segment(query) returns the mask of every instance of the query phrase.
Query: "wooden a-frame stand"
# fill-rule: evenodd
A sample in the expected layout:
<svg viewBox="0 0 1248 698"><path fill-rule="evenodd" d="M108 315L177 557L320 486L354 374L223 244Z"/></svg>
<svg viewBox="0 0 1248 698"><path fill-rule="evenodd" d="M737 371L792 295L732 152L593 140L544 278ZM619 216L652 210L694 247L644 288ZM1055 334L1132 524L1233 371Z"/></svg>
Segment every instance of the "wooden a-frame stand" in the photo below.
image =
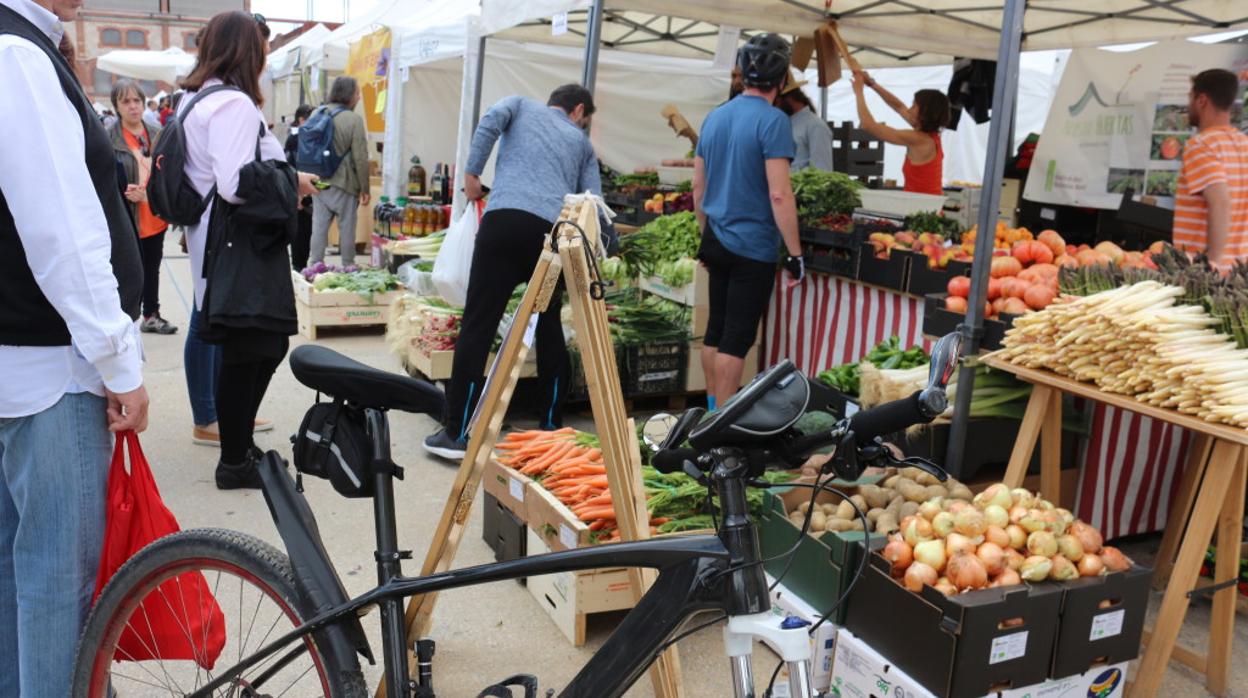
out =
<svg viewBox="0 0 1248 698"><path fill-rule="evenodd" d="M488 379L478 408L466 452L421 570L421 576L448 571L462 538L485 464L491 456L532 338L526 335L531 319L547 308L562 274L571 300L577 343L584 365L595 426L601 445L620 535L625 541L649 538L649 518L640 474L641 466L635 424L627 416L604 303L591 297L591 276L585 244L597 245L600 235L597 206L589 200L566 206L552 231L559 253L552 252L549 245L543 250ZM679 659L675 646L663 653L649 670L656 698L676 698L683 695ZM407 638L418 638L430 633L436 592L410 598L406 611ZM658 575L654 570L634 568L629 570L634 600L638 600ZM408 642L409 672L416 671L415 657ZM386 696L384 684L376 691L379 698Z"/></svg>

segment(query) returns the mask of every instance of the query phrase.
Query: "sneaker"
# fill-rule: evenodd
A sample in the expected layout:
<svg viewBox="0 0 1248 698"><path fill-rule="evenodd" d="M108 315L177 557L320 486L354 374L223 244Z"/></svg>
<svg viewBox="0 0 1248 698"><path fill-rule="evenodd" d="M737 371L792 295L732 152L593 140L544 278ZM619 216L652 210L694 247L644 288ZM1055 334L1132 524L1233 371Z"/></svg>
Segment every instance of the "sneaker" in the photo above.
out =
<svg viewBox="0 0 1248 698"><path fill-rule="evenodd" d="M254 422L253 432L266 432L274 430L274 423L270 420L257 418Z"/></svg>
<svg viewBox="0 0 1248 698"><path fill-rule="evenodd" d="M425 439L423 443L424 449L431 454L450 460L459 461L464 458L466 451L466 440L459 440L451 438L446 430L443 429Z"/></svg>
<svg viewBox="0 0 1248 698"><path fill-rule="evenodd" d="M216 423L203 427L197 425L193 427L192 440L194 444L220 448L220 435Z"/></svg>
<svg viewBox="0 0 1248 698"><path fill-rule="evenodd" d="M140 326L140 330L145 333L154 333L162 335L168 335L175 334L179 329L161 317L157 312L152 315L145 317Z"/></svg>
<svg viewBox="0 0 1248 698"><path fill-rule="evenodd" d="M253 447L244 463L239 465L229 465L219 461L215 473L215 479L216 487L220 490L247 489L260 489L263 485L257 466L261 452Z"/></svg>

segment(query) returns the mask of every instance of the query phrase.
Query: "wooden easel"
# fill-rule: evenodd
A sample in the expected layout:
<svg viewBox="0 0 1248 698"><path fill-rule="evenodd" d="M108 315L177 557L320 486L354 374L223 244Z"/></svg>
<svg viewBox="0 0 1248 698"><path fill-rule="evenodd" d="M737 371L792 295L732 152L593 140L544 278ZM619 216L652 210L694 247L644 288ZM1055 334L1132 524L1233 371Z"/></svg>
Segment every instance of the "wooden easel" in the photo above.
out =
<svg viewBox="0 0 1248 698"><path fill-rule="evenodd" d="M596 246L600 238L597 206L589 200L564 207L551 235L559 251L543 250L494 365L481 398L468 446L421 570L422 576L449 570L463 536L484 466L492 454L529 347L525 337L530 321L547 308L561 276L565 279L572 305L577 344L584 364L592 411L601 446L621 537L625 540L649 539L649 519L640 473L641 466L635 426L627 416L604 301L591 297L592 278L585 245ZM649 671L657 698L677 698L683 695L678 654L674 646L661 654ZM411 597L406 610L407 638L421 637L429 634L437 593ZM655 570L633 568L629 570L634 598L639 599L656 578ZM416 672L415 656L408 647L409 672ZM384 684L375 695L385 698Z"/></svg>
<svg viewBox="0 0 1248 698"><path fill-rule="evenodd" d="M1146 648L1137 677L1127 693L1131 698L1156 696L1170 658L1205 674L1207 690L1216 695L1226 696L1234 631L1236 586L1239 568L1240 538L1248 479L1248 431L1143 403L1127 396L1103 392L1094 385L1059 376L1047 371L1025 368L988 356L980 360L992 368L1012 373L1034 387L1003 482L1013 488L1021 485L1038 439L1041 443L1041 495L1051 501L1060 501L1061 394L1068 393L1124 409L1188 429L1197 435L1190 447L1185 471L1158 557L1153 585L1166 588L1153 631L1145 633ZM1212 592L1213 603L1208 654L1201 655L1176 644L1206 550L1216 527L1217 539L1214 585L1230 583L1228 587Z"/></svg>

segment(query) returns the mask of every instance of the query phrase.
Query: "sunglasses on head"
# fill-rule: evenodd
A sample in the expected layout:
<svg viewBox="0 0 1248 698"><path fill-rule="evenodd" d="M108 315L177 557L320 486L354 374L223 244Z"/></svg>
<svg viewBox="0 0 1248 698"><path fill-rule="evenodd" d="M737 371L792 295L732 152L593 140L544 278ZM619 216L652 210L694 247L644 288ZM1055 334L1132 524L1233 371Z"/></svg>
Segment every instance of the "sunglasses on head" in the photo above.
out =
<svg viewBox="0 0 1248 698"><path fill-rule="evenodd" d="M260 27L261 32L265 39L269 38L271 34L271 31L267 23L265 16L259 13L252 13L252 17Z"/></svg>

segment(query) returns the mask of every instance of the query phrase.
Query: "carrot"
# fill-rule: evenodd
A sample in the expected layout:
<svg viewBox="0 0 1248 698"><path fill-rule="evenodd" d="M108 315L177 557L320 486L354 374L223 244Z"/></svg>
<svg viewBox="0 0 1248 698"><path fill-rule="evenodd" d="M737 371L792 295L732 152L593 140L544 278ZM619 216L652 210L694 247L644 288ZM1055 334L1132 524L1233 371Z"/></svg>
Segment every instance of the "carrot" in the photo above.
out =
<svg viewBox="0 0 1248 698"><path fill-rule="evenodd" d="M612 503L612 498L609 491L605 493L586 500L585 505L604 505Z"/></svg>
<svg viewBox="0 0 1248 698"><path fill-rule="evenodd" d="M589 530L593 531L597 531L601 530L606 527L610 520L604 519L599 519L592 522L589 526Z"/></svg>
<svg viewBox="0 0 1248 698"><path fill-rule="evenodd" d="M597 519L615 519L615 510L611 507L599 507L587 510L581 513L578 517L581 521L591 521Z"/></svg>
<svg viewBox="0 0 1248 698"><path fill-rule="evenodd" d="M570 469L566 471L569 475L606 475L606 470L605 466L599 465L593 465L585 464Z"/></svg>

